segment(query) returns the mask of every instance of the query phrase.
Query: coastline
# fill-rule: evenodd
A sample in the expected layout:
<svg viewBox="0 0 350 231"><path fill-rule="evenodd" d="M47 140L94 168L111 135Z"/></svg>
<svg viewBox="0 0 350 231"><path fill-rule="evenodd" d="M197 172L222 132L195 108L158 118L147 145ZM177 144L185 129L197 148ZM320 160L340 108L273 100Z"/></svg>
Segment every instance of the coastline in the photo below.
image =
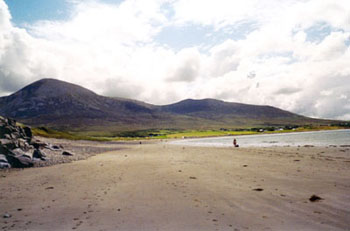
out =
<svg viewBox="0 0 350 231"><path fill-rule="evenodd" d="M173 145L166 141L139 145L129 144L122 145L123 149L106 152L84 160L42 168L33 168L20 171L1 172L0 189L0 215L11 214L10 218L0 218L0 226L4 230L347 230L350 225L350 198L348 194L350 186L350 149L337 147L308 147L235 148L193 147ZM312 195L316 195L323 199L313 202L309 200Z"/></svg>
<svg viewBox="0 0 350 231"><path fill-rule="evenodd" d="M253 132L243 131L241 132L237 131L233 133L225 133L213 135L209 135L205 134L209 131L199 131L201 130L195 131L197 130L191 131L186 131L172 134L168 137L164 138L160 138L161 139L177 140L182 139L190 139L211 138L220 138L224 137L243 136L268 135L279 134L283 135L284 134L290 134L301 133L329 131L346 130L350 130L350 128L338 127L327 127L323 128L319 128L296 130L289 130L275 131ZM219 131L213 130L210 132L217 132ZM147 138L147 140L153 140L148 138ZM200 134L198 135L193 135L195 134Z"/></svg>
<svg viewBox="0 0 350 231"><path fill-rule="evenodd" d="M170 141L172 144L188 146L209 147L231 147L233 138L237 140L239 144L243 147L257 147L261 148L266 147L332 147L350 147L349 142L350 142L349 129L338 129L334 130L327 130L311 131L295 132L273 133L267 133L243 135L231 136L212 137L188 138L179 139ZM322 136L322 134L327 134L327 132L330 136ZM345 136L342 135L346 132Z"/></svg>

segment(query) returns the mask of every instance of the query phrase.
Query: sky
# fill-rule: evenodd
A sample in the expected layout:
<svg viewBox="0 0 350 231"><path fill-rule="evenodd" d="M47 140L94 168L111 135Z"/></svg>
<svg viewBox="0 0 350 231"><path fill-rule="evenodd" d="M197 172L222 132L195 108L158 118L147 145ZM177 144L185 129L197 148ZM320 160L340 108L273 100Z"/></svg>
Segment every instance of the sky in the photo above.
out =
<svg viewBox="0 0 350 231"><path fill-rule="evenodd" d="M344 0L134 0L0 0L0 96L8 95L39 79L46 78L53 78L81 85L102 95L130 98L160 105L172 103L189 98L195 99L212 98L220 99L224 101L273 106L310 117L350 120L350 0Z"/></svg>

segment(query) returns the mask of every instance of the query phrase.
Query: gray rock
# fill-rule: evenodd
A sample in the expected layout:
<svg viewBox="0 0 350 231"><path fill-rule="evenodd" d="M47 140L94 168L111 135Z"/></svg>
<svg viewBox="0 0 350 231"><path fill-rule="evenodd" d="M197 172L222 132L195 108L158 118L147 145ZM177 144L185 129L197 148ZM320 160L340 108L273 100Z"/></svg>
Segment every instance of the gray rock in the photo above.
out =
<svg viewBox="0 0 350 231"><path fill-rule="evenodd" d="M12 132L12 131L11 127L10 127L6 125L5 126L1 126L0 129L0 138L5 138L5 134L9 134L9 136Z"/></svg>
<svg viewBox="0 0 350 231"><path fill-rule="evenodd" d="M8 135L10 135L10 139L12 140L16 140L18 137L14 134L12 132Z"/></svg>
<svg viewBox="0 0 350 231"><path fill-rule="evenodd" d="M19 131L15 131L11 133L11 137L14 139L17 139L22 137Z"/></svg>
<svg viewBox="0 0 350 231"><path fill-rule="evenodd" d="M63 150L62 155L68 156L72 156L75 154L73 153L68 151L64 151Z"/></svg>
<svg viewBox="0 0 350 231"><path fill-rule="evenodd" d="M60 151L61 149L59 146L55 145L48 145L46 148L53 151Z"/></svg>
<svg viewBox="0 0 350 231"><path fill-rule="evenodd" d="M14 149L18 147L16 142L14 140L6 139L0 139L0 145L1 145L7 149L10 150Z"/></svg>
<svg viewBox="0 0 350 231"><path fill-rule="evenodd" d="M11 165L8 163L0 162L0 169L4 169L11 168Z"/></svg>
<svg viewBox="0 0 350 231"><path fill-rule="evenodd" d="M32 132L30 127L24 127L23 130L26 137L30 139L28 140L31 140L33 136Z"/></svg>
<svg viewBox="0 0 350 231"><path fill-rule="evenodd" d="M16 126L16 120L9 118L5 119L7 120L7 123L11 126Z"/></svg>
<svg viewBox="0 0 350 231"><path fill-rule="evenodd" d="M6 157L6 155L2 154L0 154L0 162L8 163L8 161Z"/></svg>
<svg viewBox="0 0 350 231"><path fill-rule="evenodd" d="M45 153L39 149L48 145L39 141L32 143L33 136L32 131L30 127L21 127L16 125L16 121L12 119L0 117L0 168L17 167L17 168L32 167L34 162L45 160ZM53 146L53 150L60 150L59 146Z"/></svg>
<svg viewBox="0 0 350 231"><path fill-rule="evenodd" d="M30 145L32 145L35 149L39 149L48 147L49 145L47 143L43 142L39 141L41 140L37 140L33 141L33 139L30 143Z"/></svg>
<svg viewBox="0 0 350 231"><path fill-rule="evenodd" d="M45 160L46 154L42 151L38 149L35 149L33 153L33 158L38 158L42 160Z"/></svg>
<svg viewBox="0 0 350 231"><path fill-rule="evenodd" d="M30 145L28 143L25 139L20 138L16 141L18 141L18 147L25 151L28 151L30 149Z"/></svg>
<svg viewBox="0 0 350 231"><path fill-rule="evenodd" d="M11 151L14 156L22 156L26 157L30 159L33 157L33 153L28 152L21 150L23 149L17 148Z"/></svg>
<svg viewBox="0 0 350 231"><path fill-rule="evenodd" d="M0 126L5 125L5 118L1 116L0 117Z"/></svg>
<svg viewBox="0 0 350 231"><path fill-rule="evenodd" d="M0 144L0 153L8 154L9 151L8 151L6 147L5 147Z"/></svg>
<svg viewBox="0 0 350 231"><path fill-rule="evenodd" d="M0 154L0 169L11 168L11 166L8 162L7 158L4 154Z"/></svg>
<svg viewBox="0 0 350 231"><path fill-rule="evenodd" d="M32 158L27 157L29 156L24 156L25 155L21 156L9 156L7 157L10 165L15 168L23 168L32 167L34 164Z"/></svg>
<svg viewBox="0 0 350 231"><path fill-rule="evenodd" d="M11 218L13 216L11 214L7 213L6 212L3 216L3 218Z"/></svg>

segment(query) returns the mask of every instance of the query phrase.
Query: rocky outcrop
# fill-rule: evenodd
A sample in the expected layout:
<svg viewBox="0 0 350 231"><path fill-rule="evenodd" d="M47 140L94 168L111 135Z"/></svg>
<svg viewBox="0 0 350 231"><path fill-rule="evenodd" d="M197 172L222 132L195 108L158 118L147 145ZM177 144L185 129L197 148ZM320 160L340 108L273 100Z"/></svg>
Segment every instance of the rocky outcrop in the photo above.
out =
<svg viewBox="0 0 350 231"><path fill-rule="evenodd" d="M51 151L56 152L60 152L62 156L66 156L66 158L74 156L74 153L70 151L64 150L62 145L54 145L47 143L41 141L34 138L31 128L26 126L18 126L15 120L8 118L4 118L0 116L0 169L9 168L24 168L36 166L45 166L46 163L50 161L43 149L46 149L49 153Z"/></svg>
<svg viewBox="0 0 350 231"><path fill-rule="evenodd" d="M25 127L17 126L16 121L12 119L0 117L0 168L12 168L10 167L19 168L32 167L36 161L45 161L45 153L39 149L45 147L40 141L34 140L32 132L30 127Z"/></svg>

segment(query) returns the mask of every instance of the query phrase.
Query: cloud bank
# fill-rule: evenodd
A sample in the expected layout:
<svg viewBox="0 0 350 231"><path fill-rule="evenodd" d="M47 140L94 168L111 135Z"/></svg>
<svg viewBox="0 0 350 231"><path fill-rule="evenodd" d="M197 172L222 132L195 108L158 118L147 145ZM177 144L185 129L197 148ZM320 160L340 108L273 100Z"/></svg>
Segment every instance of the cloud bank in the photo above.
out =
<svg viewBox="0 0 350 231"><path fill-rule="evenodd" d="M13 24L9 10L4 1L0 0L0 95L7 95L36 80L47 77L60 79L78 84L93 90L99 94L132 98L156 104L165 104L188 98L214 98L245 103L271 105L308 116L323 118L350 119L350 2L346 0L331 1L301 0L278 1L274 0L265 1L249 0L245 1L203 0L151 0L146 2L141 0L126 0L118 4L105 3L101 1L71 1L71 16L63 21L39 21L21 28ZM184 37L180 47L172 46L179 34Z"/></svg>

